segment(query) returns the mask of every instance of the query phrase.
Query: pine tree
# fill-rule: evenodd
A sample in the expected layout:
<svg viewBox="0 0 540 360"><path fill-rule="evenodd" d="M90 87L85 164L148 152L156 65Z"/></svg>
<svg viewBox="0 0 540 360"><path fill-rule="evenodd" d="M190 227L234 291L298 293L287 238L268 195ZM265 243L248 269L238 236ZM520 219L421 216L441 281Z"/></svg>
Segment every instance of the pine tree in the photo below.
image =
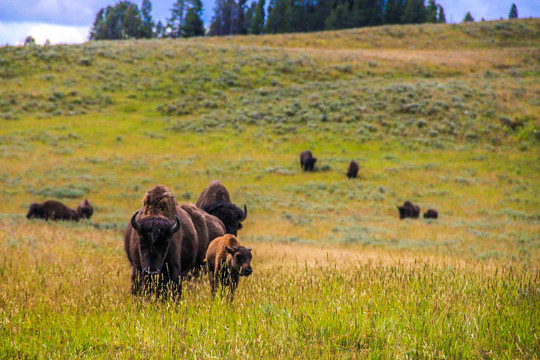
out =
<svg viewBox="0 0 540 360"><path fill-rule="evenodd" d="M383 4L381 0L352 0L356 3L350 6L351 11L354 15L356 12L356 19L354 20L354 24L350 24L346 27L361 26L374 26L382 24L383 12Z"/></svg>
<svg viewBox="0 0 540 360"><path fill-rule="evenodd" d="M161 20L157 23L154 35L154 37L159 38L163 38L165 35L165 27L163 24Z"/></svg>
<svg viewBox="0 0 540 360"><path fill-rule="evenodd" d="M123 30L123 34L122 38L140 38L141 36L142 25L141 14L136 4L129 3L123 13L121 21Z"/></svg>
<svg viewBox="0 0 540 360"><path fill-rule="evenodd" d="M153 38L153 33L154 23L151 15L152 5L150 0L143 0L141 8L142 23L141 34L142 38Z"/></svg>
<svg viewBox="0 0 540 360"><path fill-rule="evenodd" d="M168 20L167 25L168 31L167 36L174 38L182 37L182 33L185 23L186 4L185 0L176 0L171 10L171 16Z"/></svg>
<svg viewBox="0 0 540 360"><path fill-rule="evenodd" d="M424 23L426 20L426 10L424 4L424 0L406 0L404 11L402 17L401 22L405 24L413 24Z"/></svg>
<svg viewBox="0 0 540 360"><path fill-rule="evenodd" d="M204 24L202 20L203 5L201 0L191 0L190 6L186 13L184 21L184 25L182 31L182 36L186 37L203 36L205 33Z"/></svg>
<svg viewBox="0 0 540 360"><path fill-rule="evenodd" d="M290 15L290 9L288 0L271 0L269 5L268 12L268 16L266 24L265 33L285 33L289 31Z"/></svg>
<svg viewBox="0 0 540 360"><path fill-rule="evenodd" d="M444 9L441 5L437 5L438 10L437 15L437 23L446 23L446 19Z"/></svg>
<svg viewBox="0 0 540 360"><path fill-rule="evenodd" d="M384 8L383 15L383 24L399 24L403 15L404 7L405 4L403 0L387 0Z"/></svg>
<svg viewBox="0 0 540 360"><path fill-rule="evenodd" d="M259 0L256 5L255 11L252 20L250 33L255 34L260 34L264 31L265 23L265 0Z"/></svg>
<svg viewBox="0 0 540 360"><path fill-rule="evenodd" d="M245 14L245 20L247 32L248 34L252 34L251 29L252 27L253 19L257 3L254 0L249 7L247 7Z"/></svg>
<svg viewBox="0 0 540 360"><path fill-rule="evenodd" d="M514 19L518 18L518 11L517 7L514 2L511 7L509 12L508 19Z"/></svg>
<svg viewBox="0 0 540 360"><path fill-rule="evenodd" d="M93 26L90 33L90 40L99 40L106 39L107 34L107 30L105 22L105 9L103 8L101 9L100 9L95 18Z"/></svg>
<svg viewBox="0 0 540 360"><path fill-rule="evenodd" d="M436 2L433 0L429 0L427 5L426 8L426 21L432 23L436 23L437 21L437 12L438 8Z"/></svg>
<svg viewBox="0 0 540 360"><path fill-rule="evenodd" d="M467 12L463 20L463 22L474 22L474 18L472 16L470 12Z"/></svg>

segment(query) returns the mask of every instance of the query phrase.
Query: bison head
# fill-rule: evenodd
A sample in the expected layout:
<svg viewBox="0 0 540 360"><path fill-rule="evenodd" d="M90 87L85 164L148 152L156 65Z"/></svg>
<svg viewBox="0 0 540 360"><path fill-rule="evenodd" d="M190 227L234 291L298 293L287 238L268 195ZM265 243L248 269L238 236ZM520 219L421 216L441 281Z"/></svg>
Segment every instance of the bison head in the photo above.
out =
<svg viewBox="0 0 540 360"><path fill-rule="evenodd" d="M173 234L180 230L181 224L179 218L175 215L176 222L172 223L168 219L161 217L147 217L136 221L139 210L131 217L131 224L133 228L139 235L139 248L141 263L144 275L148 275L152 276L160 273L165 261Z"/></svg>
<svg viewBox="0 0 540 360"><path fill-rule="evenodd" d="M225 226L227 234L231 234L237 236L238 230L242 229L242 225L241 222L245 220L247 216L247 208L244 203L244 210L240 209L235 205L231 203L223 202L218 202L204 207L203 210L212 215L215 216L221 220Z"/></svg>
<svg viewBox="0 0 540 360"><path fill-rule="evenodd" d="M398 206L400 220L401 219L407 218L409 214L408 209L403 206Z"/></svg>
<svg viewBox="0 0 540 360"><path fill-rule="evenodd" d="M231 256L227 263L228 263L229 268L234 270L241 276L249 276L252 274L253 270L251 266L252 253L252 249L250 247L238 246L234 246L230 247L225 245L225 249Z"/></svg>
<svg viewBox="0 0 540 360"><path fill-rule="evenodd" d="M36 218L41 218L43 214L43 211L40 205L41 204L33 203L32 203L29 208L28 212L26 216L27 219Z"/></svg>

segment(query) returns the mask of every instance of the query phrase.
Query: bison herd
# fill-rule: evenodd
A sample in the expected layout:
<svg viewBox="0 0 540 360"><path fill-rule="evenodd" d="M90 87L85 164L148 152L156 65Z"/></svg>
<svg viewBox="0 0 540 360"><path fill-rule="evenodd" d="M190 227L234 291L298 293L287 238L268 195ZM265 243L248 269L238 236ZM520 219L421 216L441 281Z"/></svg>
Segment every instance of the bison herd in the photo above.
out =
<svg viewBox="0 0 540 360"><path fill-rule="evenodd" d="M228 286L231 299L241 276L250 276L253 271L251 266L252 248L243 246L237 236L238 230L242 229L242 223L247 217L247 207L244 203L243 210L232 203L229 192L223 184L216 180L203 190L195 204L178 204L173 194L166 186L158 185L148 190L143 199L142 207L135 211L127 225L124 235L124 249L132 270L131 281L132 293L136 295L145 293L164 294L177 298L181 295L183 280L207 272L211 287L211 294L215 295L219 283L222 289ZM89 219L93 213L93 207L86 198L75 210L55 200L49 200L40 204L32 203L26 218L39 218L47 220L60 220L77 221L81 219ZM420 217L420 207L407 200L402 206L398 206L400 219ZM307 150L300 154L300 163L303 171L313 171L316 160L311 151ZM359 165L354 160L349 163L346 174L349 179L358 177ZM427 219L438 219L437 210L429 209L422 216Z"/></svg>

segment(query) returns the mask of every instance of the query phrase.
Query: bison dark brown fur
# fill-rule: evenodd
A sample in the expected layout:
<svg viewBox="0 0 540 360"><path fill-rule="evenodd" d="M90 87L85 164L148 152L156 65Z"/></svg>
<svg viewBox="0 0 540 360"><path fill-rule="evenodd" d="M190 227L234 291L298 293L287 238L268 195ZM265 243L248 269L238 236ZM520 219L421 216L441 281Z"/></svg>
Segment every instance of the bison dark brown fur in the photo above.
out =
<svg viewBox="0 0 540 360"><path fill-rule="evenodd" d="M59 201L53 200L48 200L40 204L34 203L30 205L27 215L26 214L27 219L38 218L46 220L52 220L56 221L58 220L77 221L82 218L90 218L93 213L93 209L89 201L86 199L81 202L76 210L71 209Z"/></svg>
<svg viewBox="0 0 540 360"><path fill-rule="evenodd" d="M353 160L348 164L347 176L349 179L358 177L357 176L357 174L359 170L359 166L357 162Z"/></svg>
<svg viewBox="0 0 540 360"><path fill-rule="evenodd" d="M225 186L218 180L214 180L209 185L200 195L195 205L206 212L220 219L224 225L226 233L232 234L236 236L239 230L243 227L242 222L247 218L247 208L244 204L244 211L232 203L230 197L229 193Z"/></svg>
<svg viewBox="0 0 540 360"><path fill-rule="evenodd" d="M206 253L206 262L211 288L211 292L214 297L217 285L220 281L222 288L229 285L231 300L238 285L240 276L250 276L253 271L251 266L252 254L252 248L242 246L239 240L234 236L229 233L212 241Z"/></svg>
<svg viewBox="0 0 540 360"><path fill-rule="evenodd" d="M308 150L306 150L301 152L300 157L300 162L301 168L305 171L313 171L315 163L316 163L317 159L313 157L312 152Z"/></svg>
<svg viewBox="0 0 540 360"><path fill-rule="evenodd" d="M405 202L404 202L403 206L398 206L399 213L400 219L409 218L418 218L420 213L420 209L418 205L414 205L411 201L407 201Z"/></svg>
<svg viewBox="0 0 540 360"><path fill-rule="evenodd" d="M437 219L438 217L438 212L436 210L432 209L428 209L423 215L424 218L427 219Z"/></svg>

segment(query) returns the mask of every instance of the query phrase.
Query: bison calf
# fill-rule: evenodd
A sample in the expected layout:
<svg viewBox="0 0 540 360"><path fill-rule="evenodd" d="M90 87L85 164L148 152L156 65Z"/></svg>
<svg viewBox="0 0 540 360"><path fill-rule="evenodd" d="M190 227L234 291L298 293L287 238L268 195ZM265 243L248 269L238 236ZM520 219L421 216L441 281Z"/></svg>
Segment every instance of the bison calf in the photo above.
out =
<svg viewBox="0 0 540 360"><path fill-rule="evenodd" d="M423 215L424 218L427 219L437 219L438 217L438 212L436 210L432 209L428 209Z"/></svg>
<svg viewBox="0 0 540 360"><path fill-rule="evenodd" d="M353 160L348 164L347 176L349 179L358 177L357 176L357 174L359 170L359 166L357 162Z"/></svg>
<svg viewBox="0 0 540 360"><path fill-rule="evenodd" d="M252 252L252 248L242 246L239 240L230 233L212 240L206 254L206 262L211 288L212 296L215 296L216 289L219 280L222 287L229 286L231 300L238 285L240 276L248 276L252 274L253 270L251 266Z"/></svg>
<svg viewBox="0 0 540 360"><path fill-rule="evenodd" d="M403 206L398 206L399 213L400 219L409 218L418 218L420 213L420 208L418 205L414 205L411 201L407 201L405 202L404 202Z"/></svg>
<svg viewBox="0 0 540 360"><path fill-rule="evenodd" d="M300 153L300 162L301 168L305 171L313 171L315 163L317 159L313 157L312 152L308 150L306 150Z"/></svg>

